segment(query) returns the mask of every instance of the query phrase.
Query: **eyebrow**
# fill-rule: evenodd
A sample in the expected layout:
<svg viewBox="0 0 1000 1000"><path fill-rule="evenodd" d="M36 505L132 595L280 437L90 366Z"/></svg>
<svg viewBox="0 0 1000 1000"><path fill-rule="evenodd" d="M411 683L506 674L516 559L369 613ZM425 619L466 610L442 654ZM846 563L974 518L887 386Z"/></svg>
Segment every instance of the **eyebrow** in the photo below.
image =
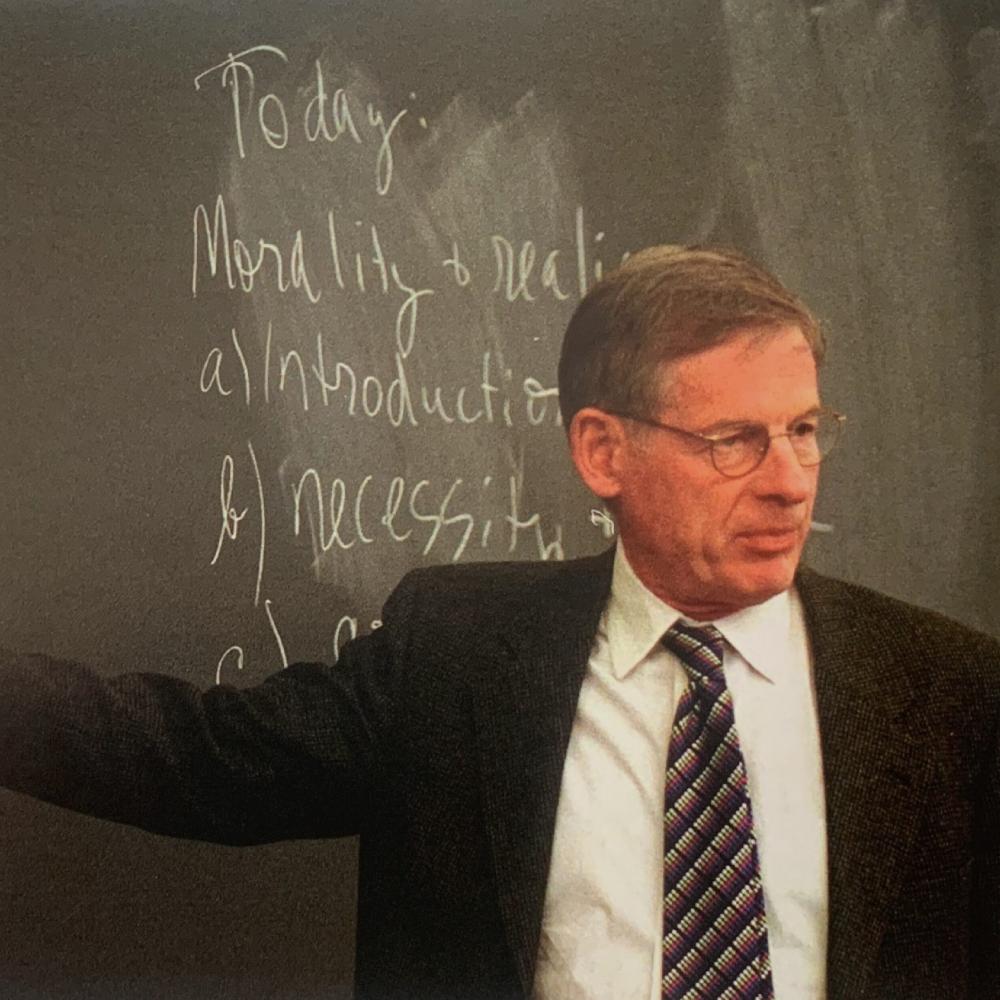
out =
<svg viewBox="0 0 1000 1000"><path fill-rule="evenodd" d="M729 430L761 425L762 421L757 420L725 419L708 426L699 429L696 433L703 435L714 435ZM789 420L786 426L790 426L800 420L816 415L824 409L820 403L796 415Z"/></svg>

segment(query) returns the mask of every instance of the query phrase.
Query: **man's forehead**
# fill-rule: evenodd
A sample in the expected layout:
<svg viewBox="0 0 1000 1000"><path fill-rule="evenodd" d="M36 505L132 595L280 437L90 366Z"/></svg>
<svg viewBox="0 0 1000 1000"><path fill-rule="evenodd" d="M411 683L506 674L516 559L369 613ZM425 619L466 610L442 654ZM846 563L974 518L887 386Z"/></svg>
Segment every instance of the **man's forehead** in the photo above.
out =
<svg viewBox="0 0 1000 1000"><path fill-rule="evenodd" d="M726 403L774 403L784 399L796 412L804 412L818 402L817 370L811 347L798 326L736 330L726 340L703 351L666 362L661 367L662 401L666 408L687 410Z"/></svg>

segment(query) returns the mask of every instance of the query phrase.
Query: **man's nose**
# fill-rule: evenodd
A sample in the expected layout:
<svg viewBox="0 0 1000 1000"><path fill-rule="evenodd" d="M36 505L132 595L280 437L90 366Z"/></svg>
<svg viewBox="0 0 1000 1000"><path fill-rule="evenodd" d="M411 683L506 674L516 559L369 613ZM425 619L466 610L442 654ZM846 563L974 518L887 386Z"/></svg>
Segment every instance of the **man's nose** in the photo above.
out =
<svg viewBox="0 0 1000 1000"><path fill-rule="evenodd" d="M756 472L758 493L763 496L776 498L789 505L805 502L811 498L815 490L817 471L816 467L803 467L787 435L771 438L767 454Z"/></svg>

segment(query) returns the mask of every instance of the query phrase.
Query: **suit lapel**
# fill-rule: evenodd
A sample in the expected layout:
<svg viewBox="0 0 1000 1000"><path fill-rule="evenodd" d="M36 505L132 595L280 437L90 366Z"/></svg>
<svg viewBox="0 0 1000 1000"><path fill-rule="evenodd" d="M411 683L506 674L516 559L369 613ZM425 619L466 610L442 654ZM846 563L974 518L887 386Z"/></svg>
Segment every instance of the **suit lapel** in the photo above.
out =
<svg viewBox="0 0 1000 1000"><path fill-rule="evenodd" d="M595 632L609 591L614 550L598 557L562 564L543 593L525 593L523 607L504 626L498 662L484 673L477 690L475 711L485 816L495 868L501 911L524 991L531 992L563 765L579 694Z"/></svg>
<svg viewBox="0 0 1000 1000"><path fill-rule="evenodd" d="M885 623L872 619L864 601L840 583L802 569L796 582L804 605L813 658L825 781L829 862L829 927L828 960L829 1000L843 1000L863 996L889 917L890 905L900 889L905 870L903 863L916 837L931 760L932 741L921 725L920 692L914 686L920 673L899 662L885 636Z"/></svg>

